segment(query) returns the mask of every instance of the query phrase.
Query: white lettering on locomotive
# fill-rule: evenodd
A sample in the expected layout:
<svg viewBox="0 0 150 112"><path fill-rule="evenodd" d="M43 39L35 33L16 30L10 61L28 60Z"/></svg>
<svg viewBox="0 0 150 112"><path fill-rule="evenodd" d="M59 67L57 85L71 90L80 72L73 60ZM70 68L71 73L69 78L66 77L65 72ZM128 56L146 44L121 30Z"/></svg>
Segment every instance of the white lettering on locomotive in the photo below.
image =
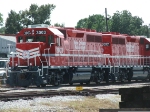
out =
<svg viewBox="0 0 150 112"><path fill-rule="evenodd" d="M111 44L109 43L102 43L103 46L109 46Z"/></svg>
<svg viewBox="0 0 150 112"><path fill-rule="evenodd" d="M30 35L32 33L30 31L26 31L25 30L24 35Z"/></svg>
<svg viewBox="0 0 150 112"><path fill-rule="evenodd" d="M32 31L32 35L34 35L34 28Z"/></svg>
<svg viewBox="0 0 150 112"><path fill-rule="evenodd" d="M76 50L85 50L86 46L86 42L79 41L78 43L78 41L74 41L74 46Z"/></svg>
<svg viewBox="0 0 150 112"><path fill-rule="evenodd" d="M46 31L36 31L36 34L46 34Z"/></svg>
<svg viewBox="0 0 150 112"><path fill-rule="evenodd" d="M127 41L126 47L126 51L130 53L131 53L131 52L135 54L139 54L139 47L138 43L128 42Z"/></svg>
<svg viewBox="0 0 150 112"><path fill-rule="evenodd" d="M57 53L62 54L63 52L63 48L61 48L57 47L56 50Z"/></svg>

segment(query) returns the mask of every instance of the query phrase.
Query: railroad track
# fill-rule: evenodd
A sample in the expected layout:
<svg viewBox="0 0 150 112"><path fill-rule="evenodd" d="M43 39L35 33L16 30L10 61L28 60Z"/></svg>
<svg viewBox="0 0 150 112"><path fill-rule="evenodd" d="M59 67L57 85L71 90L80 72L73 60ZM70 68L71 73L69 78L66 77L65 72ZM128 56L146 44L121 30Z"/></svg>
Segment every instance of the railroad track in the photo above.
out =
<svg viewBox="0 0 150 112"><path fill-rule="evenodd" d="M103 82L99 84L95 84L94 82L88 85L84 84L82 84L82 85L77 83L73 85L63 84L58 87L74 87L78 86L91 87L100 87L104 86L115 85L119 86L124 85L137 84L150 85L150 81L134 81L130 82L126 81L127 82L118 82L112 83L114 82L109 82L108 84L104 82ZM49 85L48 85L45 87L43 88L59 88L54 86ZM37 87L35 86L31 86L28 88L33 88L37 89Z"/></svg>
<svg viewBox="0 0 150 112"><path fill-rule="evenodd" d="M145 86L150 86L150 82L145 82L142 81L140 82L135 83L133 82L127 83L129 82L123 83L119 83L119 82L112 85L114 85L119 86L115 88L115 87L109 87L110 85L106 84L99 85L98 89L95 85L89 85L88 87L94 87L96 88L85 89L85 88L81 91L71 90L52 90L52 86L47 88L47 86L45 89L41 88L40 87L41 91L38 91L31 87L30 90L31 88L33 89L32 91L28 91L28 88L21 88L17 89L13 88L5 90L0 90L0 101L9 101L21 99L27 100L29 99L33 99L37 97L44 97L61 96L76 95L89 96L93 96L97 94L118 94L119 92L119 88L124 88L125 86L127 87L131 85L134 85L131 87L137 87L140 85ZM87 85L83 85L83 87L86 87L88 86ZM63 85L62 85L61 87L67 87ZM20 90L19 92L14 90ZM78 85L73 85L76 86L80 86ZM104 88L107 87L108 87L110 88ZM20 91L23 90L25 91ZM138 83L139 85L137 85Z"/></svg>
<svg viewBox="0 0 150 112"><path fill-rule="evenodd" d="M26 100L35 98L36 97L45 97L60 96L76 95L89 96L93 96L99 94L106 94L110 93L112 94L116 94L120 93L118 91L118 89L85 89L81 91L69 90L62 90L58 91L56 90L50 90L38 91L34 91L18 92L1 92L0 95L0 101L9 101L22 99Z"/></svg>

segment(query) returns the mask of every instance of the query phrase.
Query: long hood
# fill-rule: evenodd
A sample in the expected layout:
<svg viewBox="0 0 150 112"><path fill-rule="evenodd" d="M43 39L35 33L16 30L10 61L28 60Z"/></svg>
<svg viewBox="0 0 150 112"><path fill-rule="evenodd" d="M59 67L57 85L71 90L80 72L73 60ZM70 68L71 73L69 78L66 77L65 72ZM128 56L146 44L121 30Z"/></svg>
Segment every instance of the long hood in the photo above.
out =
<svg viewBox="0 0 150 112"><path fill-rule="evenodd" d="M25 59L30 59L41 55L40 52L40 44L38 43L33 43L35 44L31 43L33 44L29 43L20 43L22 44L18 44L16 49L17 55L18 58Z"/></svg>

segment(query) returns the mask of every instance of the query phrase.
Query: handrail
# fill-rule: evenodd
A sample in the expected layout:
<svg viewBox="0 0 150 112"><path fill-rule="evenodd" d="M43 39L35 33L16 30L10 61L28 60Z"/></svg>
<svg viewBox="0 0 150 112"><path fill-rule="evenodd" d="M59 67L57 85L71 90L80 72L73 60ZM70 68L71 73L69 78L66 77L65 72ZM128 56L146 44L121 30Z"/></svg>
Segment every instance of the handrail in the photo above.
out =
<svg viewBox="0 0 150 112"><path fill-rule="evenodd" d="M81 63L78 61L82 61L81 62L83 66L84 64L84 58L87 57L87 63L88 65L93 64L94 66L95 62L94 59L97 58L99 58L100 62L98 62L98 64L102 62L103 61L104 61L104 65L111 65L113 64L115 66L129 65L129 66L133 65L137 66L136 65L140 66L138 65L148 65L150 62L150 57L139 55L113 55L113 56L109 54L101 54L98 49L97 51L94 50L67 50L67 49L65 50L68 55L68 66L70 65L70 55L72 58L72 63L71 61L72 65L73 63ZM75 56L79 58L76 58L77 60L77 62L75 60ZM82 60L81 60L80 59L82 55ZM46 50L46 48L44 52L45 54ZM92 58L91 62L90 59L90 58ZM60 57L60 52L59 55ZM48 52L49 54L49 51Z"/></svg>
<svg viewBox="0 0 150 112"><path fill-rule="evenodd" d="M45 56L46 62L49 67L50 65L50 59L49 57L47 61L46 55ZM49 53L50 48L46 48L45 50L44 48L44 54L46 54L46 50L48 51L48 55Z"/></svg>

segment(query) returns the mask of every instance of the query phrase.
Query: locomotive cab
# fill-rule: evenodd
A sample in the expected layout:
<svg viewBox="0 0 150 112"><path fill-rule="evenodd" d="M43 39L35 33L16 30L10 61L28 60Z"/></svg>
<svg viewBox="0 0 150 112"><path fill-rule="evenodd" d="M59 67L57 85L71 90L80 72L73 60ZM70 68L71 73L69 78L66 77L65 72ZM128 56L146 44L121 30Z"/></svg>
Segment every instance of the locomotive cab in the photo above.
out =
<svg viewBox="0 0 150 112"><path fill-rule="evenodd" d="M45 25L41 26L29 25L29 27L21 30L16 36L16 52L11 55L9 65L11 68L9 71L10 76L10 80L9 84L12 85L25 86L29 86L31 83L37 85L37 86L45 84L43 85L45 85L47 81L45 79L46 72L44 68L48 68L48 66L50 66L53 61L55 62L53 63L59 64L60 61L56 59L57 60L54 60L49 56L53 55L52 56L56 54L57 53L62 54L61 49L63 45L62 40L64 38L62 33L57 29L53 28L51 28ZM13 78L16 77L21 80L17 81L12 81L12 77ZM31 79L35 79L33 81L29 80ZM13 70L13 74L12 72Z"/></svg>

